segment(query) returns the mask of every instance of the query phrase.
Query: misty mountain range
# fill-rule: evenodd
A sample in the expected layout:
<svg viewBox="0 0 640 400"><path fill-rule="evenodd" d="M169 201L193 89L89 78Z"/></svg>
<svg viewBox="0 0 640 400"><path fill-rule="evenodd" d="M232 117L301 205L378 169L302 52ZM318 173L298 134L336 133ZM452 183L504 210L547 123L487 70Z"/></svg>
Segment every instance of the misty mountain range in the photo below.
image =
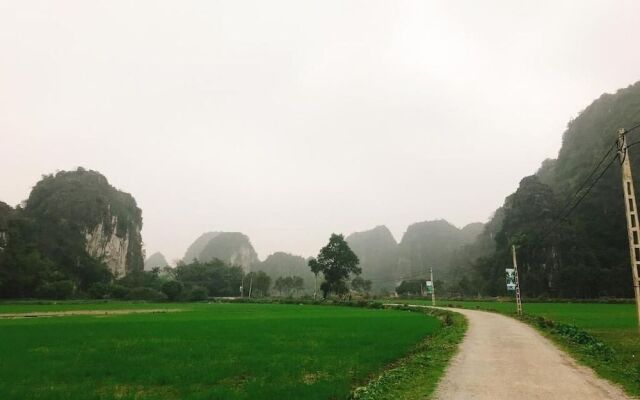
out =
<svg viewBox="0 0 640 400"><path fill-rule="evenodd" d="M434 220L421 222L410 225L399 244L386 226L378 226L370 230L352 233L345 238L359 259L363 277L372 281L374 289L391 291L405 278L427 278L432 267L436 276L448 271L455 252L463 246L472 243L482 231L484 224L474 223L459 229L445 220ZM242 266L246 270L263 271L273 278L292 276L300 276L304 278L306 287L311 287L314 276L311 272L304 257L283 252L277 252L268 256L263 262L259 260L248 236L237 232L207 232L198 237L188 248L181 262L190 263L196 259L206 262L216 258L230 264ZM144 265L151 264L151 256ZM157 253L152 256L160 260Z"/></svg>

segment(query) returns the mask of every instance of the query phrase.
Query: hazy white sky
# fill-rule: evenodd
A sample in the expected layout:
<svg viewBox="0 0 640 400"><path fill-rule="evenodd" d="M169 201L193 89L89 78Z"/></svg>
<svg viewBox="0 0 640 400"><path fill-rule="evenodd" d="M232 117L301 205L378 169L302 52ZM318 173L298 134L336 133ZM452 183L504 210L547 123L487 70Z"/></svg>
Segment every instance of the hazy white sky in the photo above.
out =
<svg viewBox="0 0 640 400"><path fill-rule="evenodd" d="M241 231L249 235L261 258L278 249L307 256L316 253L332 232L351 233L385 223L399 239L409 223L442 217L457 225L486 220L523 177L534 172L544 158L556 156L567 121L603 92L612 92L640 79L639 1L326 1L0 1L0 200L14 205L25 199L41 174L83 166L104 173L113 185L134 195L143 211L146 254L161 250L170 260L183 256L186 247L205 230Z"/></svg>

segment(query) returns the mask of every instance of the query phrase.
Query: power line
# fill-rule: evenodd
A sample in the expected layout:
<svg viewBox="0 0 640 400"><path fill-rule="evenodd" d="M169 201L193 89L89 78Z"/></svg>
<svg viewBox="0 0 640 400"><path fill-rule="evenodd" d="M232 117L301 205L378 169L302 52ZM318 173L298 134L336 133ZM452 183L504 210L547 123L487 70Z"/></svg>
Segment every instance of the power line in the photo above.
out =
<svg viewBox="0 0 640 400"><path fill-rule="evenodd" d="M609 148L594 168L585 179L576 191L570 196L565 204L558 213L558 215L562 215L565 211L571 204L578 195L584 188L589 181L594 175L606 159L616 146L616 142L614 142Z"/></svg>
<svg viewBox="0 0 640 400"><path fill-rule="evenodd" d="M578 199L568 211L560 218L556 222L550 229L544 233L541 239L542 241L557 228L560 224L564 222L569 215L573 212L586 196L590 193L593 188L597 183L604 175L613 163L618 157L617 153L616 156L612 157L605 167L597 177L591 184L587 189Z"/></svg>
<svg viewBox="0 0 640 400"><path fill-rule="evenodd" d="M402 280L406 280L423 278L426 279L425 276L429 274L426 272L418 275L401 277L390 279L371 279L372 284L373 283L381 283L392 282Z"/></svg>

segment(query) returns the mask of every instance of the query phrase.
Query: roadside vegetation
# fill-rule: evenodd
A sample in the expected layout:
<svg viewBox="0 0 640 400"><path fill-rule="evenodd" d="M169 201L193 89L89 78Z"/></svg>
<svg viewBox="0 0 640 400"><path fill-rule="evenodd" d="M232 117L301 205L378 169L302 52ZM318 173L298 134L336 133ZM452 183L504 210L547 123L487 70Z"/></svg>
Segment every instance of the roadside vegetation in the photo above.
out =
<svg viewBox="0 0 640 400"><path fill-rule="evenodd" d="M597 374L623 387L626 392L633 396L640 396L640 343L634 304L576 303L547 303L523 303L525 321L538 329L568 352L578 361L592 368ZM516 317L515 302L477 301L451 301L443 300L440 305L492 311ZM411 304L431 304L423 300L410 300Z"/></svg>
<svg viewBox="0 0 640 400"><path fill-rule="evenodd" d="M395 363L378 377L372 380L366 385L355 390L352 395L353 400L385 400L402 399L406 400L431 398L450 360L454 356L466 330L466 321L462 315L455 313L433 309L413 309L403 308L403 309L437 317L442 327L438 333L421 341L410 354Z"/></svg>

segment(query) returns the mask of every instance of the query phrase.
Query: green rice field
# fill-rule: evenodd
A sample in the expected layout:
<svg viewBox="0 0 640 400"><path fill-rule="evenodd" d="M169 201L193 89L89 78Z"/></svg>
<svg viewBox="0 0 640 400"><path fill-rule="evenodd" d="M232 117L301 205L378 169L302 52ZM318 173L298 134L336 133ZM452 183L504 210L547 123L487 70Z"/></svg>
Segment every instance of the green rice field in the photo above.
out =
<svg viewBox="0 0 640 400"><path fill-rule="evenodd" d="M17 319L0 319L0 399L345 399L354 387L365 383L387 365L407 353L426 336L437 333L441 327L437 319L419 313L372 309L326 306L262 304L157 304L101 303L97 304L0 304L0 314L82 310L181 309L176 312L139 314L44 317Z"/></svg>

